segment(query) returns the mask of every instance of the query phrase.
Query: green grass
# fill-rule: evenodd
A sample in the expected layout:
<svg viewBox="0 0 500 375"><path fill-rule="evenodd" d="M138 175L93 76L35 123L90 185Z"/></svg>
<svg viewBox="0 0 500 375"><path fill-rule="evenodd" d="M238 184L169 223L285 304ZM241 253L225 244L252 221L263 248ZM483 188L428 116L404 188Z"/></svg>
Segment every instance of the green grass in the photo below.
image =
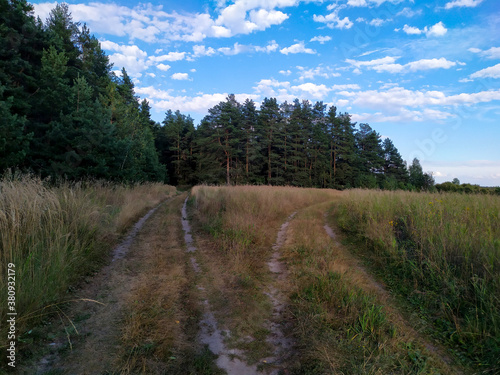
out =
<svg viewBox="0 0 500 375"><path fill-rule="evenodd" d="M336 210L337 222L342 229L367 241L369 251L363 254L393 290L400 294L429 323L435 336L452 349L463 362L484 373L500 372L500 262L500 198L496 196L394 192L382 192L353 190L343 199Z"/></svg>

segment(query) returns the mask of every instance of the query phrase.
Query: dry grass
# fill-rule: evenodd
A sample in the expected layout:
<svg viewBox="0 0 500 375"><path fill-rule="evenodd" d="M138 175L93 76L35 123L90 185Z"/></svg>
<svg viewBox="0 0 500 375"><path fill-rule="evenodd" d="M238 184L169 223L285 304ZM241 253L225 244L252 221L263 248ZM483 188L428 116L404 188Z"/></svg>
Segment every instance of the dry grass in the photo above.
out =
<svg viewBox="0 0 500 375"><path fill-rule="evenodd" d="M173 368L182 359L183 352L192 350L194 344L188 340L189 325L195 325L194 298L185 298L191 288L189 270L186 264L186 258L180 225L180 207L185 195L178 197L160 211L143 236L144 240L135 251L139 257L137 271L139 275L134 281L131 292L127 299L125 317L122 328L123 357L125 361L123 373L161 373ZM168 241L164 240L168 235Z"/></svg>
<svg viewBox="0 0 500 375"><path fill-rule="evenodd" d="M15 264L16 274L16 298L18 317L17 331L22 334L28 323L32 324L49 312L44 307L61 300L70 286L82 276L96 268L109 252L110 248L124 228L139 218L146 210L176 192L174 187L158 184L146 184L127 187L100 182L68 183L53 187L46 185L41 179L26 175L13 178L4 177L0 182L0 263L4 265L11 263ZM0 296L6 296L6 267L0 267ZM4 303L0 309L0 319L4 321L7 307Z"/></svg>

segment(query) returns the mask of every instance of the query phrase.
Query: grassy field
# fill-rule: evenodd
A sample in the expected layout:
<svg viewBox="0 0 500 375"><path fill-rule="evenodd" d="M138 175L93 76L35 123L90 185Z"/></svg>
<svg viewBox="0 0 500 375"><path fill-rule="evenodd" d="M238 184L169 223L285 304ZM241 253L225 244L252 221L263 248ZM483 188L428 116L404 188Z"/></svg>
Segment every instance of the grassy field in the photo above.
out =
<svg viewBox="0 0 500 375"><path fill-rule="evenodd" d="M133 250L120 265L92 287L97 296L102 294L109 310L95 308L86 329L109 321L108 341L117 343L107 358L110 368L125 373L221 373L215 366L216 357L198 343L199 324L204 308L200 301L205 297L230 348L240 350L245 360L266 373L283 368L291 374L441 374L498 373L500 349L500 225L500 199L494 196L354 190L343 192L333 190L261 186L239 186L227 187L197 186L192 188L187 207L197 251L188 254L183 238L180 209L187 192L165 204L138 235ZM49 313L66 314L59 303L71 298L71 286L100 268L119 236L150 208L176 193L175 188L159 184L127 186L91 182L50 187L38 179L26 176L0 180L0 264L16 264L18 327L21 343L24 331ZM267 360L275 353L270 322L275 318L276 303L269 293L272 289L280 291L282 332L295 343L282 364L269 364ZM100 343L102 337L91 330L74 341L81 348L65 356L67 370L94 361L95 369L102 367L102 360L85 350L84 343ZM268 266L281 225L289 220L279 253L287 271L280 278ZM6 296L6 266L0 270L0 294ZM0 309L0 319L6 319L6 305ZM75 309L77 316L83 316L87 311ZM199 267L196 273L192 267L193 260Z"/></svg>
<svg viewBox="0 0 500 375"><path fill-rule="evenodd" d="M7 264L11 263L15 264L16 288L17 328L20 334L45 315L60 311L58 304L71 297L67 293L68 289L83 276L96 270L109 255L109 251L120 235L150 208L175 193L175 188L161 184L146 184L130 186L117 185L101 182L69 183L51 187L36 177L26 176L13 177L0 179L0 274L0 295L3 301L7 301ZM7 303L0 305L0 321L6 321ZM8 337L4 332L6 326L2 325L1 337Z"/></svg>
<svg viewBox="0 0 500 375"><path fill-rule="evenodd" d="M372 269L382 275L387 284L413 306L415 310L430 323L435 336L454 349L457 355L477 370L492 373L500 372L500 271L500 198L496 196L397 192L383 192L354 190L347 193L336 212L337 222L342 229L360 236L368 245L367 250L361 253L373 265Z"/></svg>

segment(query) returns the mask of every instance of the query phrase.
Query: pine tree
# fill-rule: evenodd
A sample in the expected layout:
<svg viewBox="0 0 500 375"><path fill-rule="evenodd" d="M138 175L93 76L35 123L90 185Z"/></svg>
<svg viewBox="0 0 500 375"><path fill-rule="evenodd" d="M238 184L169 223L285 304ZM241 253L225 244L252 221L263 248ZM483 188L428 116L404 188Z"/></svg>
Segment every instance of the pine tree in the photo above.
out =
<svg viewBox="0 0 500 375"><path fill-rule="evenodd" d="M279 150L276 146L281 135L280 130L281 117L280 110L276 98L265 98L261 105L259 116L259 129L261 133L262 145L262 150L265 160L264 172L266 177L266 184L282 184L283 175L283 168L281 164L281 158L278 152Z"/></svg>
<svg viewBox="0 0 500 375"><path fill-rule="evenodd" d="M0 171L10 168L16 167L22 164L26 157L29 147L29 143L32 137L32 134L26 134L24 129L27 122L26 117L11 113L13 98L11 97L6 100L0 101ZM2 95L6 87L0 85L0 98Z"/></svg>
<svg viewBox="0 0 500 375"><path fill-rule="evenodd" d="M236 173L241 149L240 145L242 136L241 127L241 105L236 101L235 96L231 94L227 98L225 102L221 102L217 105L209 110L209 114L204 118L200 127L202 127L202 133L199 142L202 155L199 155L207 159L199 161L200 166L203 164L211 164L211 168L214 168L214 162L225 169L225 181L227 185L231 184L232 178ZM221 174L220 168L215 167L218 171L213 178L217 179Z"/></svg>
<svg viewBox="0 0 500 375"><path fill-rule="evenodd" d="M405 164L400 154L397 149L389 138L385 138L383 142L384 158L384 164L383 168L386 179L384 188L393 190L397 188L404 189L408 181L408 172Z"/></svg>

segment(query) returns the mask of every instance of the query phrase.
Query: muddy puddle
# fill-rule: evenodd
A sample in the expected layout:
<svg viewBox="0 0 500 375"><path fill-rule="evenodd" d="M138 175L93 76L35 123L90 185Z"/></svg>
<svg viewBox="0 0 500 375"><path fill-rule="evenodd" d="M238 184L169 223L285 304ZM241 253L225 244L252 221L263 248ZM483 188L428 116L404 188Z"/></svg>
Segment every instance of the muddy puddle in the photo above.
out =
<svg viewBox="0 0 500 375"><path fill-rule="evenodd" d="M197 284L197 288L200 292L205 312L200 322L200 330L198 338L199 344L208 345L209 350L218 356L216 363L218 367L224 370L230 375L247 375L262 374L257 371L256 366L250 366L238 358L244 353L234 349L230 350L224 345L224 338L229 336L229 332L218 328L217 322L209 304L204 287ZM184 238L188 252L192 253L198 251L193 242L193 238L187 214L187 204L188 198L185 199L181 212L182 218L182 226L184 233ZM196 274L202 272L198 264L194 256L189 259Z"/></svg>

